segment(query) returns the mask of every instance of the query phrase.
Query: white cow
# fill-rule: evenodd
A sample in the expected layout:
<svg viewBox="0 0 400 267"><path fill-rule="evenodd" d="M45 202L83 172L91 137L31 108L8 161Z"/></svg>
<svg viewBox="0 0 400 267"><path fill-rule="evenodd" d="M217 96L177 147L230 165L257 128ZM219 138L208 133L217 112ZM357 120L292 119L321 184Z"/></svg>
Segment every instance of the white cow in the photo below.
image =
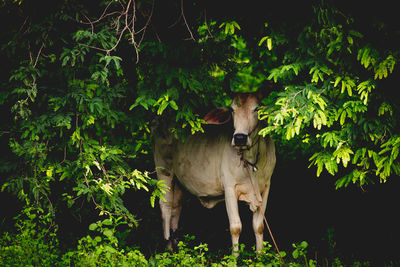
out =
<svg viewBox="0 0 400 267"><path fill-rule="evenodd" d="M154 142L154 158L158 179L163 180L170 189L164 196L166 201L160 200L164 239L168 241L168 247L172 247L174 241L174 233L178 227L179 218L182 207L182 192L179 185L184 186L189 192L198 197L202 204L208 208L212 208L219 202L225 200L234 252L238 250L238 244L242 226L238 210L238 200L244 201L248 203L253 214L253 225L256 241L256 250L263 249L263 215L265 211L270 187L270 181L274 168L276 160L274 143L270 137L264 138L257 134L261 128L258 118L257 110L261 96L255 92L250 94L238 94L233 98L231 109L223 108L216 109L207 114L204 119L208 124L226 124L215 126L207 126L205 133L201 133L190 136L185 142L175 141L171 135L156 136ZM226 123L232 118L234 129ZM173 179L179 179L179 184Z"/></svg>

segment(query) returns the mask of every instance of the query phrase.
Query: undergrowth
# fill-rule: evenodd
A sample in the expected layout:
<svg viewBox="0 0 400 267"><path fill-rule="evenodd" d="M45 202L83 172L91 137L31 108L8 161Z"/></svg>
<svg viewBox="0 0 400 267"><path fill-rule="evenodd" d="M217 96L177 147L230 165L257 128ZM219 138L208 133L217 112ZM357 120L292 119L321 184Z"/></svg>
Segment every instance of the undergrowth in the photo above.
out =
<svg viewBox="0 0 400 267"><path fill-rule="evenodd" d="M48 214L44 214L42 210L27 208L16 219L16 233L3 233L0 239L0 266L211 266L215 267L224 266L304 266L310 267L317 266L371 266L369 262L354 262L349 265L344 265L339 258L321 262L309 257L307 250L309 244L305 241L291 245L293 249L289 252L281 251L280 255L276 252L267 241L262 251L256 252L254 248L250 249L241 244L236 258L233 254L224 255L217 255L209 252L207 244L195 244L194 237L186 235L184 241L179 241L175 254L168 251L156 253L147 258L138 248L123 247L116 236L118 225L124 224L117 219L111 218L94 223L89 226L90 234L80 239L75 248L71 248L66 251L61 251L57 238L57 226L52 224ZM394 266L393 263L386 266Z"/></svg>

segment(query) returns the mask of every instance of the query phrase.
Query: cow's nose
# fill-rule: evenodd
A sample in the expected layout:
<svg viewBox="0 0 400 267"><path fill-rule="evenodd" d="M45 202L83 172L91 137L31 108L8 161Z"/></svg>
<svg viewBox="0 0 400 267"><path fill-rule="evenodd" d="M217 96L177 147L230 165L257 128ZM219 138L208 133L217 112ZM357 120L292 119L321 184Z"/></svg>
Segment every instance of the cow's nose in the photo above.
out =
<svg viewBox="0 0 400 267"><path fill-rule="evenodd" d="M248 136L244 134L236 134L232 137L234 137L234 145L237 146L246 146L247 144L247 140Z"/></svg>

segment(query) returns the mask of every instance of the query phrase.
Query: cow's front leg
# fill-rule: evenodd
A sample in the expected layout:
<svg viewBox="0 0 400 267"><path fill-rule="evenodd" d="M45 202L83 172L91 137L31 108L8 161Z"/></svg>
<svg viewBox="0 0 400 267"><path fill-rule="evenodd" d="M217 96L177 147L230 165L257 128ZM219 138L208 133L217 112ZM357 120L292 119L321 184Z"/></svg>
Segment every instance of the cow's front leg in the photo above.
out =
<svg viewBox="0 0 400 267"><path fill-rule="evenodd" d="M259 251L263 249L263 239L264 221L263 221L267 203L270 187L270 183L268 183L265 188L263 193L262 194L262 203L260 207L254 212L253 213L253 228L255 236L256 242L256 247L257 251Z"/></svg>
<svg viewBox="0 0 400 267"><path fill-rule="evenodd" d="M225 193L225 198L227 213L229 220L230 229L232 241L233 251L233 252L237 258L238 255L239 245L239 239L242 228L242 224L240 219L238 207L238 201L236 192L235 192L234 188L226 188Z"/></svg>

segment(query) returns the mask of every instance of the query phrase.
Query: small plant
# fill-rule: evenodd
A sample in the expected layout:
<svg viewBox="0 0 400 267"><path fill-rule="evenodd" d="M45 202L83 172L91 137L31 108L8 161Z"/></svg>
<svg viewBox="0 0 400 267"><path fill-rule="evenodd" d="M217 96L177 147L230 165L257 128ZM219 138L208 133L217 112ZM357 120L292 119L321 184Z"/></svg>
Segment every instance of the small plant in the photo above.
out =
<svg viewBox="0 0 400 267"><path fill-rule="evenodd" d="M293 258L296 260L301 260L303 261L305 266L310 267L315 267L316 265L316 261L311 259L309 261L307 258L307 253L306 248L308 247L308 243L305 241L300 242L302 243L296 244L292 244L294 250L292 253ZM297 266L302 266L301 264L299 265L294 265Z"/></svg>
<svg viewBox="0 0 400 267"><path fill-rule="evenodd" d="M49 213L46 214L42 209L28 206L22 210L20 215L15 218L17 221L15 225L16 229L16 233L11 233L5 232L0 239L0 266L54 266L58 260L59 257L58 244L56 237L56 230L57 230L52 221L52 215Z"/></svg>
<svg viewBox="0 0 400 267"><path fill-rule="evenodd" d="M207 266L208 260L206 257L206 253L208 252L208 244L202 244L195 246L191 249L188 245L189 242L194 240L194 236L185 235L185 242L181 241L180 240L177 246L179 250L175 253L166 252L159 254L157 254L149 260L149 265L152 266L194 266L192 265L199 266Z"/></svg>
<svg viewBox="0 0 400 267"><path fill-rule="evenodd" d="M279 255L277 252L271 251L272 246L269 242L264 242L264 248L260 251L258 253L257 258L257 262L265 264L265 266L284 266L283 262L286 256L286 252L281 250Z"/></svg>
<svg viewBox="0 0 400 267"><path fill-rule="evenodd" d="M70 265L79 266L145 266L149 264L143 254L138 249L129 249L125 250L118 247L118 239L115 235L117 226L127 223L120 218L122 217L116 218L110 216L110 218L93 223L89 226L89 230L100 234L93 237L89 235L80 239L76 250L69 251L62 256L62 265L72 266Z"/></svg>

